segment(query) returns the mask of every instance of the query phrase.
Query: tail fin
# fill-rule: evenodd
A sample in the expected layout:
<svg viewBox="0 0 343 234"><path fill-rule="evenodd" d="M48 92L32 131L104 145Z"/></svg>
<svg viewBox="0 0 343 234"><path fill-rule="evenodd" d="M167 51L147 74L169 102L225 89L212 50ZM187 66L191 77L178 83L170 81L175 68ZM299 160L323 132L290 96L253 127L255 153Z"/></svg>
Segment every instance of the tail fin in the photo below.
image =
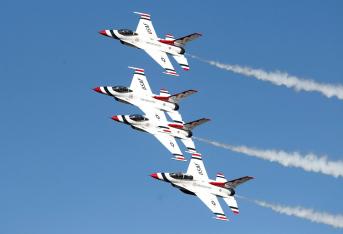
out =
<svg viewBox="0 0 343 234"><path fill-rule="evenodd" d="M234 188L241 184L246 182L254 178L254 177L249 176L246 176L232 180L226 182L225 185L226 188Z"/></svg>
<svg viewBox="0 0 343 234"><path fill-rule="evenodd" d="M196 90L187 90L185 91L184 91L180 93L175 94L170 96L168 101L172 102L177 103L181 100L197 92Z"/></svg>
<svg viewBox="0 0 343 234"><path fill-rule="evenodd" d="M199 33L195 33L179 38L175 39L174 44L174 45L183 47L185 44L191 41L196 39L201 36L203 35Z"/></svg>
<svg viewBox="0 0 343 234"><path fill-rule="evenodd" d="M239 214L239 211L236 199L235 200L234 196L230 196L226 198L223 198L223 199L228 206L229 206L233 213L238 214Z"/></svg>
<svg viewBox="0 0 343 234"><path fill-rule="evenodd" d="M185 130L191 130L196 127L200 125L209 121L211 120L206 118L201 118L201 119L190 122L185 124L184 127Z"/></svg>

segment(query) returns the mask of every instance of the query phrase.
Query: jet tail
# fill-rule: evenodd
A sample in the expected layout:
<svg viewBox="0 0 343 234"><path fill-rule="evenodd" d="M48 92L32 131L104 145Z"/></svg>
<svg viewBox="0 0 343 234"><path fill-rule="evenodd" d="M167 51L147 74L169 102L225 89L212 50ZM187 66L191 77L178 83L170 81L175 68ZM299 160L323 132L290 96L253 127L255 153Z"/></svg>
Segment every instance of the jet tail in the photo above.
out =
<svg viewBox="0 0 343 234"><path fill-rule="evenodd" d="M196 90L187 90L179 93L173 94L175 95L170 95L170 93L165 89L160 89L160 93L159 96L154 96L154 98L165 101L171 102L176 104L183 99L197 92Z"/></svg>
<svg viewBox="0 0 343 234"><path fill-rule="evenodd" d="M200 125L209 121L211 120L206 118L202 118L197 120L184 124L184 129L187 130L191 131L194 128Z"/></svg>
<svg viewBox="0 0 343 234"><path fill-rule="evenodd" d="M182 37L175 39L174 44L174 45L182 47L186 45L185 44L200 37L201 36L203 35L199 33L195 33Z"/></svg>
<svg viewBox="0 0 343 234"><path fill-rule="evenodd" d="M182 92L181 92L170 96L168 101L175 103L177 103L183 99L197 92L196 90L187 90Z"/></svg>
<svg viewBox="0 0 343 234"><path fill-rule="evenodd" d="M225 182L225 187L228 188L235 188L240 185L254 178L254 177L249 176L246 176L239 178Z"/></svg>

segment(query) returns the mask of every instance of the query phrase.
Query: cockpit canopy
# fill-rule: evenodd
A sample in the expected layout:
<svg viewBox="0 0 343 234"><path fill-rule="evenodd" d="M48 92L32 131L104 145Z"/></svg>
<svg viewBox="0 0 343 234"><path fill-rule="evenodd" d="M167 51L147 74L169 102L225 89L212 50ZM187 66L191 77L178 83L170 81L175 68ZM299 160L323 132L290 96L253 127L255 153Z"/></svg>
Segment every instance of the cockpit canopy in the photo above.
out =
<svg viewBox="0 0 343 234"><path fill-rule="evenodd" d="M130 115L129 118L134 121L139 122L145 121L149 120L149 119L141 115L137 114L132 114L134 115Z"/></svg>
<svg viewBox="0 0 343 234"><path fill-rule="evenodd" d="M138 35L138 34L129 29L120 29L119 28L118 33L120 33L121 35L128 36Z"/></svg>
<svg viewBox="0 0 343 234"><path fill-rule="evenodd" d="M181 173L182 172L177 172L179 173L172 173L168 174L173 178L175 179L186 180L193 180L193 176Z"/></svg>
<svg viewBox="0 0 343 234"><path fill-rule="evenodd" d="M115 86L111 88L113 89L113 91L121 93L125 93L132 92L132 90L126 87L122 86Z"/></svg>

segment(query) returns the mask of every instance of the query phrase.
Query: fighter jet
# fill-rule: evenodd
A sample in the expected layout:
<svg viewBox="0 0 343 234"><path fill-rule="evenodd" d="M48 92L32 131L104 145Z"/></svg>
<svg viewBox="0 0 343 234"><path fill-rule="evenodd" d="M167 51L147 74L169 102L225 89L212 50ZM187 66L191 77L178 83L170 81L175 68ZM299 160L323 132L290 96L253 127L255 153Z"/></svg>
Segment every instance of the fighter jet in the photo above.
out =
<svg viewBox="0 0 343 234"><path fill-rule="evenodd" d="M130 67L128 68L134 69L134 74L131 83L130 87L118 86L105 86L97 87L92 90L112 97L116 100L125 103L131 104L136 106L146 113L151 111L158 110L165 111L170 117L173 121L182 124L184 123L180 114L178 111L179 107L179 101L187 97L192 94L198 92L194 90L188 90L174 95L170 95L168 91L162 88L159 95L153 94L151 90L143 69L139 68Z"/></svg>
<svg viewBox="0 0 343 234"><path fill-rule="evenodd" d="M192 129L197 126L206 122L210 120L205 118L204 118L184 124L176 122L168 122L165 115L163 111L156 110L147 112L145 116L137 114L131 115L116 115L112 117L113 120L129 125L134 129L137 130L150 133L154 136L175 156L171 159L182 161L186 161L175 139L176 138L181 140L183 144L188 148L186 152L191 153L196 152L195 146L192 137Z"/></svg>
<svg viewBox="0 0 343 234"><path fill-rule="evenodd" d="M149 176L159 180L170 183L174 187L187 194L197 196L213 213L218 220L228 221L228 219L224 213L218 200L218 197L222 198L235 215L239 213L237 202L234 196L235 194L235 188L239 185L253 178L254 177L247 176L228 181L222 173L217 174L216 180L211 180L209 179L205 168L200 153L194 153L191 160L186 173L154 173Z"/></svg>
<svg viewBox="0 0 343 234"><path fill-rule="evenodd" d="M114 29L107 30L103 30L98 33L108 37L119 40L122 44L133 47L137 48L142 49L147 53L159 64L165 69L165 73L170 75L179 76L176 72L167 55L167 54L172 55L177 62L185 70L189 70L189 67L187 59L184 55L185 51L184 47L186 43L195 39L202 35L198 33L195 33L182 37L175 39L171 34L167 34L165 39L158 38L155 31L150 18L149 14L137 12L133 12L140 15L140 20L137 27L136 31L126 29L112 30Z"/></svg>

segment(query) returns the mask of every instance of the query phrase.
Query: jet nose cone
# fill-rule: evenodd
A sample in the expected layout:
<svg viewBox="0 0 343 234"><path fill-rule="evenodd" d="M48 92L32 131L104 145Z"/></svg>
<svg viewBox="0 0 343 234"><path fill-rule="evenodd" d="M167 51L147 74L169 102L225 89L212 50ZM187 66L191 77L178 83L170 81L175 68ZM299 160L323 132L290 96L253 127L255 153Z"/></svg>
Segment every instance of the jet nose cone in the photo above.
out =
<svg viewBox="0 0 343 234"><path fill-rule="evenodd" d="M101 93L102 93L101 89L99 88L101 87L96 87L92 89L96 92Z"/></svg>
<svg viewBox="0 0 343 234"><path fill-rule="evenodd" d="M119 120L118 116L112 116L112 120L120 122L119 121Z"/></svg>
<svg viewBox="0 0 343 234"><path fill-rule="evenodd" d="M102 30L98 32L100 33L99 34L106 36L108 36L106 32L106 30Z"/></svg>
<svg viewBox="0 0 343 234"><path fill-rule="evenodd" d="M152 173L150 176L153 178L158 179L159 179L157 173Z"/></svg>

